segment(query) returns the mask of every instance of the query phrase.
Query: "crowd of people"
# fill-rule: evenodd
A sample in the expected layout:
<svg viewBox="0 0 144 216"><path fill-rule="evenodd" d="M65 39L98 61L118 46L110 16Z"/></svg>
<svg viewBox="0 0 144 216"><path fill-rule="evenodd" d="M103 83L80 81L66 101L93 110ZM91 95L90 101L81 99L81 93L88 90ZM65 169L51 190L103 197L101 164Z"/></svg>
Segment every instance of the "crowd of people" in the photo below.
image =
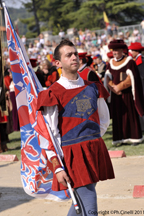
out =
<svg viewBox="0 0 144 216"><path fill-rule="evenodd" d="M87 29L85 31L74 29L74 35L71 41L67 38L61 29L59 36L61 41L59 44L54 41L45 41L42 33L35 39L34 44L30 43L27 48L25 35L21 39L25 47L32 66L42 86L47 91L41 91L38 96L38 100L37 109L42 111L52 130L55 140L60 147L62 155L60 155L65 167L64 171L55 152L54 146L50 144L49 149L45 149L48 160L53 164L53 177L52 190L57 191L68 188L66 182L71 183L84 208L83 210L87 216L90 209L97 213L97 198L95 189L96 183L100 180L114 179L114 173L111 161L105 144L102 138L108 128L110 118L112 119L113 145L119 145L126 144L137 145L143 141L144 119L144 73L143 68L144 62L144 58L142 54L144 48L140 42L141 36L136 28L131 36L128 31L126 34L118 33L116 25L107 27L107 34L97 35L97 32L92 32ZM0 109L0 153L8 150L6 143L9 142L8 135L14 131L20 131L14 91L14 84L11 73L9 56L7 48L3 49L4 69L4 83L6 107L6 112ZM68 213L69 216L76 215L73 204Z"/></svg>
<svg viewBox="0 0 144 216"><path fill-rule="evenodd" d="M114 23L111 27L110 24L107 28L107 34L101 33L103 34L99 35L95 32L85 29L85 32L81 29L77 30L75 27L73 30L73 37L71 40L77 49L80 61L78 73L82 78L86 80L93 81L101 80L101 81L109 91L111 95L111 103L107 102L109 109L111 118L117 123L117 117L115 121L113 116L117 116L116 111L117 109L116 107L112 108L112 104L115 104L116 99L113 95L113 90L110 86L106 84L105 77L107 77L107 73L112 58L116 59L113 53L113 49L109 44L114 40L118 39L124 41L125 49L123 49L122 56L131 56L136 62L144 89L143 76L143 69L142 69L144 60L142 54L143 48L140 42L142 36L136 28L132 33L128 32L118 32L118 27ZM21 39L25 47L32 66L43 88L48 88L56 81L61 77L62 70L56 66L54 56L54 51L58 44L54 41L44 41L44 36L42 33L35 39L34 43L29 43L27 47L27 40L24 34ZM10 132L19 130L18 118L14 93L14 82L13 84L10 68L10 63L8 51L6 46L3 51L4 62L5 66L4 79L5 88L7 93L6 100L7 101L8 113L5 117L6 124L5 129L6 132L1 134L1 141L6 133L4 144L0 149L0 153L7 150L6 144L9 140L8 139L8 135ZM114 144L130 141L130 139L125 141L124 138L114 138L114 137L117 132L115 132L115 126L113 126L113 145ZM142 126L137 126L141 132L144 128L143 117L139 117L140 122ZM66 38L65 32L61 29L59 35L61 41ZM141 142L143 139L139 139L137 143L133 140L134 144ZM121 128L118 133L122 134ZM133 86L131 85L132 90L135 91ZM138 122L138 118L134 121ZM4 125L1 118L2 125ZM140 56L142 56L141 59L139 60Z"/></svg>

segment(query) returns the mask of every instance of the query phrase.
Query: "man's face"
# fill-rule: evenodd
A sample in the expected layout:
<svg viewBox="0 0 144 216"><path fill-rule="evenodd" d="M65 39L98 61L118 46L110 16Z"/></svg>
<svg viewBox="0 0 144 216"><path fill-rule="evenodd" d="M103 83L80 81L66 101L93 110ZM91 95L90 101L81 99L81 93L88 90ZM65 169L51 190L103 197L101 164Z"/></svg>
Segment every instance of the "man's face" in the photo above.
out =
<svg viewBox="0 0 144 216"><path fill-rule="evenodd" d="M97 64L101 64L102 60L99 58L95 59L97 60Z"/></svg>
<svg viewBox="0 0 144 216"><path fill-rule="evenodd" d="M97 59L93 59L94 64L97 64Z"/></svg>
<svg viewBox="0 0 144 216"><path fill-rule="evenodd" d="M62 68L62 70L66 73L77 73L77 71L79 67L79 58L78 53L75 47L73 46L68 46L66 45L60 48L61 59L60 60L56 60L56 64L57 66Z"/></svg>
<svg viewBox="0 0 144 216"><path fill-rule="evenodd" d="M44 74L48 74L49 70L48 72L48 67L45 63L42 67L42 72L43 70Z"/></svg>
<svg viewBox="0 0 144 216"><path fill-rule="evenodd" d="M122 57L123 53L123 49L113 49L113 57L117 59L120 59Z"/></svg>
<svg viewBox="0 0 144 216"><path fill-rule="evenodd" d="M140 53L134 50L131 51L133 58L137 58L135 57Z"/></svg>

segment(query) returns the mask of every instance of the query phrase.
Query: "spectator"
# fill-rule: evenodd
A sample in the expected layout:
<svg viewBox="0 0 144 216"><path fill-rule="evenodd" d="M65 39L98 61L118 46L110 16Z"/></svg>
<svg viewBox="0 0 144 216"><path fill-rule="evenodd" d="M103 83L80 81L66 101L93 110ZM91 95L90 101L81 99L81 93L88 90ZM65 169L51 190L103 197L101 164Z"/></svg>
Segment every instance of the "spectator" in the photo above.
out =
<svg viewBox="0 0 144 216"><path fill-rule="evenodd" d="M4 130L3 130L5 143L9 142L8 135L9 134L13 132L13 117L12 113L13 109L12 102L10 96L10 88L9 88L12 81L11 71L10 68L7 68L4 73L4 80L6 95L6 107L7 113L6 111L7 115L7 124L4 125L4 129ZM5 130L5 134L4 131L5 129L6 131Z"/></svg>
<svg viewBox="0 0 144 216"><path fill-rule="evenodd" d="M97 42L99 46L102 42L101 37L102 36L98 35L98 39Z"/></svg>
<svg viewBox="0 0 144 216"><path fill-rule="evenodd" d="M9 53L8 55L8 49L9 48L5 47L3 53L4 56L7 57L8 57Z"/></svg>
<svg viewBox="0 0 144 216"><path fill-rule="evenodd" d="M87 52L83 53L78 53L80 61L79 62L79 66L78 73L82 79L83 78L84 80L93 81L99 81L99 79L95 72L89 67L87 65L87 61L86 56Z"/></svg>
<svg viewBox="0 0 144 216"><path fill-rule="evenodd" d="M10 71L11 82L9 86L10 98L12 105L12 117L13 127L13 131L19 131L20 129L19 121L18 117L18 113L17 108L15 94L14 87L14 83L12 79L12 72Z"/></svg>
<svg viewBox="0 0 144 216"><path fill-rule="evenodd" d="M78 31L80 41L83 42L85 39L85 35L83 31L82 30L81 28L79 31L79 33Z"/></svg>
<svg viewBox="0 0 144 216"><path fill-rule="evenodd" d="M131 49L132 56L135 61L138 68L138 69L140 76L142 84L143 90L143 96L144 94L144 57L141 53L144 49L144 47L140 44L142 43L136 42L135 43L131 43L129 47L128 48L130 51ZM141 128L143 132L144 130L144 116L140 117Z"/></svg>
<svg viewBox="0 0 144 216"><path fill-rule="evenodd" d="M118 38L122 40L124 40L124 33L123 32L119 32L118 34Z"/></svg>
<svg viewBox="0 0 144 216"><path fill-rule="evenodd" d="M8 150L7 145L8 138L7 131L8 114L7 109L6 93L5 90L6 90L5 83L6 78L3 77L3 73L1 71L1 78L0 83L1 87L0 102L0 153L4 152ZM6 67L5 72L6 70L5 77L9 75L8 68L7 69ZM10 79L8 77L7 87L10 82Z"/></svg>
<svg viewBox="0 0 144 216"><path fill-rule="evenodd" d="M127 47L123 40L116 39L110 42L108 48L113 50L113 54L114 58L110 60L106 70L104 83L105 87L111 91L111 107L112 111L113 129L113 145L125 143L125 144L130 142L133 145L138 145L143 140L138 113L142 116L144 113L144 108L143 97L142 86L138 69L135 63L130 56L123 55L123 50L127 48Z"/></svg>
<svg viewBox="0 0 144 216"><path fill-rule="evenodd" d="M98 73L98 69L97 60L96 61L97 57L98 56L94 56L93 59L93 67L95 72Z"/></svg>
<svg viewBox="0 0 144 216"><path fill-rule="evenodd" d="M61 28L59 34L59 35L61 39L64 39L65 35L65 33Z"/></svg>
<svg viewBox="0 0 144 216"><path fill-rule="evenodd" d="M25 47L26 45L26 38L24 34L21 39L23 44L24 44Z"/></svg>
<svg viewBox="0 0 144 216"><path fill-rule="evenodd" d="M103 82L104 81L104 77L106 69L106 63L102 61L102 59L101 55L97 55L97 59L96 60L98 67L98 74L100 78L102 81Z"/></svg>
<svg viewBox="0 0 144 216"><path fill-rule="evenodd" d="M117 35L118 33L118 28L114 23L112 26L112 35Z"/></svg>
<svg viewBox="0 0 144 216"><path fill-rule="evenodd" d="M55 81L59 79L59 77L56 67L51 65L51 64L46 58L45 60L41 62L40 66L36 72L36 74L41 84L44 88L47 88L51 86Z"/></svg>
<svg viewBox="0 0 144 216"><path fill-rule="evenodd" d="M31 43L29 43L29 46L27 52L29 57L31 57L31 56L33 53L33 44Z"/></svg>
<svg viewBox="0 0 144 216"><path fill-rule="evenodd" d="M45 47L44 46L45 41L44 40L44 35L41 33L39 36L40 49L41 48Z"/></svg>
<svg viewBox="0 0 144 216"><path fill-rule="evenodd" d="M112 36L113 32L112 33L112 28L110 24L108 24L107 29L107 34L111 36Z"/></svg>

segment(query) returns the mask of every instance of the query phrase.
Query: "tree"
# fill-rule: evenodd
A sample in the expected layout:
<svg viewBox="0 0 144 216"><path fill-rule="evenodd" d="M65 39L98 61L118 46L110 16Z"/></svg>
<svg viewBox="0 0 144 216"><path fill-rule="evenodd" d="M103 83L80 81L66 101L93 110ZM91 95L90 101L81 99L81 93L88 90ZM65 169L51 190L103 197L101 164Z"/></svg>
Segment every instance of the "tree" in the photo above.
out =
<svg viewBox="0 0 144 216"><path fill-rule="evenodd" d="M37 15L37 12L41 4L42 3L38 0L31 0L31 2L25 3L22 4L26 7L25 8L30 12L33 12L34 16L26 19L21 19L22 22L26 24L27 24L29 29L32 33L31 35L36 36L40 34L40 30L39 19Z"/></svg>
<svg viewBox="0 0 144 216"><path fill-rule="evenodd" d="M65 31L69 28L75 27L85 29L85 28L92 29L99 29L105 27L103 16L103 12L105 11L110 21L111 22L116 21L119 26L121 26L133 24L140 23L144 13L144 10L142 6L144 3L138 3L138 1L130 0L115 0L111 1L107 0L43 0L42 5L39 0L31 0L31 2L24 4L26 8L30 11L35 11L35 15L33 18L29 18L22 21L28 24L28 27L31 32L38 32L33 30L38 29L39 22L45 22L46 25L41 29L46 30L52 30L53 34L57 34L61 28ZM33 6L35 1L35 7Z"/></svg>
<svg viewBox="0 0 144 216"><path fill-rule="evenodd" d="M88 0L82 3L80 8L77 12L69 14L69 18L70 18L70 16L73 21L74 26L76 26L76 25L80 28L90 28L88 29L97 28L104 28L105 26L103 18L103 11L105 11L110 21L116 21L120 26L134 24L141 21L141 17L143 17L144 11L142 7L144 4L136 2L137 1L131 0L115 0L111 1L107 0Z"/></svg>
<svg viewBox="0 0 144 216"><path fill-rule="evenodd" d="M69 13L74 12L79 9L81 4L82 0L43 0L43 4L40 4L38 0L35 0L35 4L36 8L37 19L46 23L46 27L44 28L43 26L43 30L45 29L50 30L54 33L52 34L58 34L58 33L61 28L65 31L71 26L73 22L68 16ZM29 19L22 20L23 22L28 24L28 27L31 32L34 26L34 24L31 19L27 18ZM31 1L31 2L24 4L26 8L30 11L34 10L33 9L33 4L32 0Z"/></svg>

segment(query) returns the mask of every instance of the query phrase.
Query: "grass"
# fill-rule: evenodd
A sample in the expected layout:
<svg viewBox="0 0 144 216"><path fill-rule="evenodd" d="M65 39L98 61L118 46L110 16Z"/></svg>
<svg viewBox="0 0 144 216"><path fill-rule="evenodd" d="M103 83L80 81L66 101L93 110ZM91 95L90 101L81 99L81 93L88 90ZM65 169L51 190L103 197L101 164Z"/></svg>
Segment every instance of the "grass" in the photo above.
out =
<svg viewBox="0 0 144 216"><path fill-rule="evenodd" d="M8 149L10 149L6 152L2 153L3 154L8 154L17 155L17 156L20 161L21 157L21 137L20 132L14 132L10 134L9 133L9 138L10 142L8 143L7 144Z"/></svg>
<svg viewBox="0 0 144 216"><path fill-rule="evenodd" d="M117 147L113 146L112 143L112 120L109 126L107 131L103 137L103 141L104 140L108 150L121 150L125 151L126 155L129 156L140 155L144 155L144 141L140 144L136 146L131 146L131 144L126 144L120 145ZM144 134L143 135L144 137Z"/></svg>
<svg viewBox="0 0 144 216"><path fill-rule="evenodd" d="M103 137L103 138L108 149L109 150L124 150L127 156L144 155L144 141L140 144L136 146L131 146L131 144L127 144L118 146L119 147L112 146L112 121L109 126L107 131ZM20 132L14 132L9 135L10 144L9 142L7 145L7 147L10 149L6 152L2 153L3 154L12 154L17 155L17 156L20 161L21 157L21 149L20 151L21 145L21 139Z"/></svg>

